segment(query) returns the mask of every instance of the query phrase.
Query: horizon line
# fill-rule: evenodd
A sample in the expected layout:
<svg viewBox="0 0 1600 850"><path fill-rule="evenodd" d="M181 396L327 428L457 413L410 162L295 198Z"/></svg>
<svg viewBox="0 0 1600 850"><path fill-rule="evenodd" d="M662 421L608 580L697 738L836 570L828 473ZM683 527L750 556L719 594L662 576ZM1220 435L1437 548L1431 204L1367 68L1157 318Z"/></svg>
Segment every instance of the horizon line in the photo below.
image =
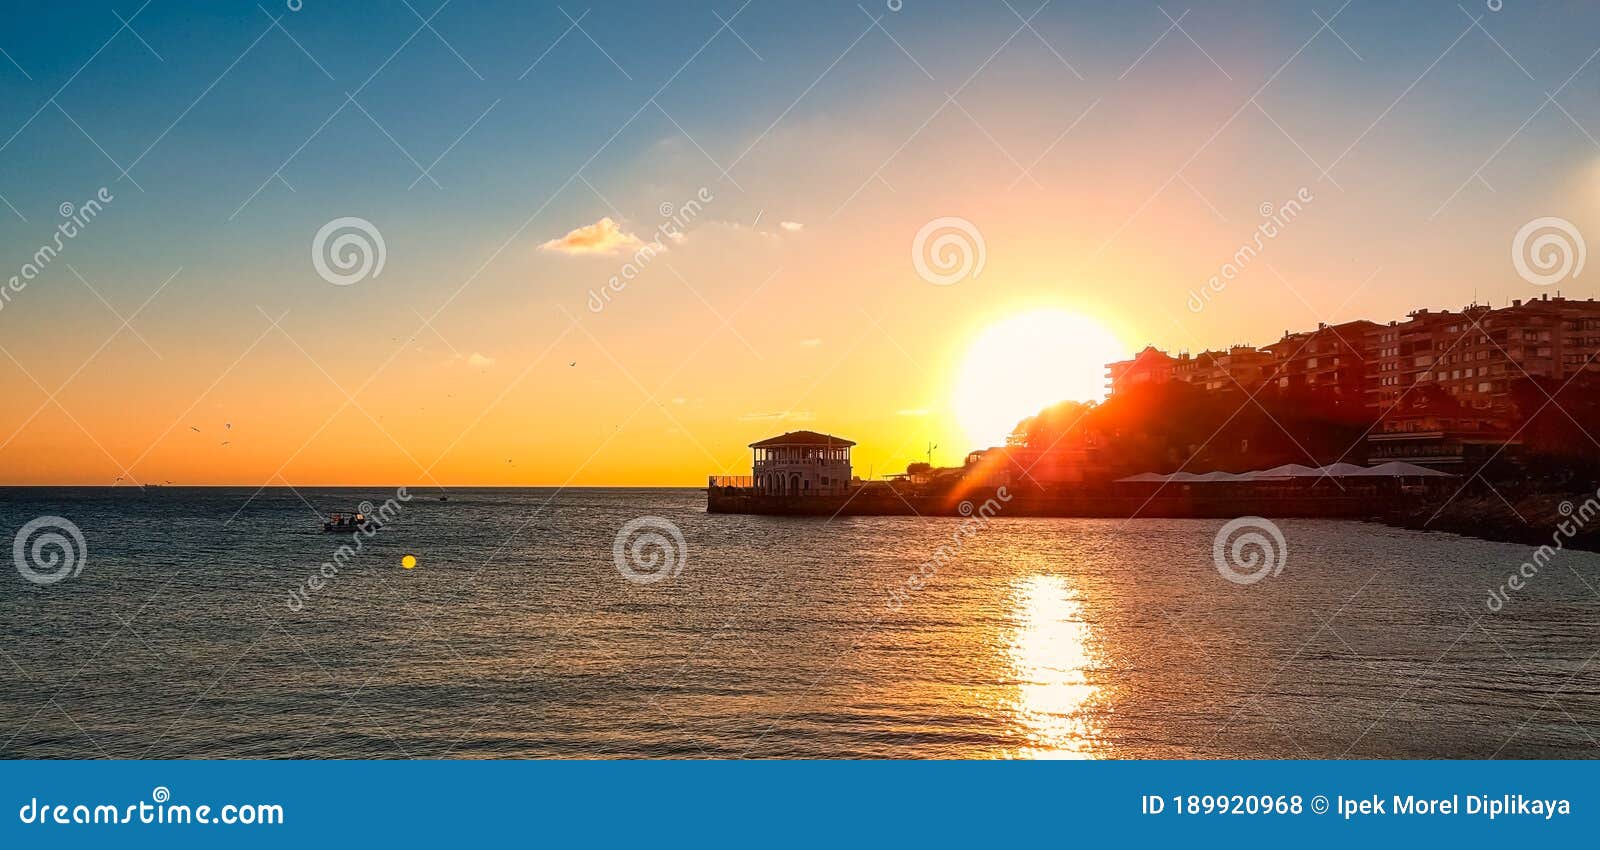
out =
<svg viewBox="0 0 1600 850"><path fill-rule="evenodd" d="M490 489L704 489L707 485L664 484L507 484L422 485L418 487L388 483L335 484L262 485L252 483L194 484L163 484L155 484L154 489L220 489L229 488L242 489L255 488L260 490L279 489L291 490L314 488L377 488L396 489L403 487L421 492L447 492L451 490ZM146 490L145 484L72 484L68 483L14 484L0 483L0 490L53 488L64 489Z"/></svg>

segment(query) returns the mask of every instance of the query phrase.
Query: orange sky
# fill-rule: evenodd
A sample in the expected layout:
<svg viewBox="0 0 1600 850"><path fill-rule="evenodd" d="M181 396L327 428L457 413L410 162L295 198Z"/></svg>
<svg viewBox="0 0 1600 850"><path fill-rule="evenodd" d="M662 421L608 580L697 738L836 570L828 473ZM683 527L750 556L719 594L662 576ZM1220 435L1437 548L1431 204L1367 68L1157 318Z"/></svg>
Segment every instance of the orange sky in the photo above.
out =
<svg viewBox="0 0 1600 850"><path fill-rule="evenodd" d="M622 82L602 126L554 153L520 147L559 128L506 123L519 105L499 106L449 159L449 179L405 187L417 174L371 126L339 119L275 184L271 171L316 124L312 116L240 176L148 168L146 192L119 181L93 150L53 149L44 126L0 156L0 192L22 156L70 171L3 231L12 275L51 234L55 203L110 181L117 200L0 314L0 484L110 484L114 479L191 484L695 485L709 474L747 474L750 442L788 429L816 429L855 439L858 474L897 472L936 442L935 462L956 464L981 438L962 429L956 384L972 343L993 325L1034 310L1062 310L1089 318L1130 350L1149 343L1175 350L1265 342L1320 321L1401 318L1407 310L1542 295L1514 274L1506 246L1519 225L1540 214L1596 223L1597 147L1554 112L1538 118L1474 181L1463 184L1538 102L1536 83L1505 76L1505 57L1486 40L1469 37L1402 101L1394 100L1427 65L1387 27L1355 32L1371 56L1361 65L1324 36L1249 107L1250 98L1307 35L1298 18L1234 42L1225 22L1195 30L1228 75L1176 36L1124 71L1162 28L1149 21L1103 46L1078 44L1086 79L1075 80L1039 42L1019 39L982 65L1013 28L906 20L905 45L938 81L931 82L886 38L864 40L829 71L841 43L793 44L806 57L760 93L736 73L700 78L668 108L629 119L640 97ZM360 214L382 231L387 258L381 275L340 287L318 278L307 249L322 222ZM919 228L946 215L971 221L983 241L983 272L938 286L919 275L910 250ZM1186 303L1256 233L1264 204L1279 207L1303 188L1314 200L1201 312ZM597 313L589 304L664 220L704 190L704 207ZM1105 359L1088 346L1048 364L1019 364L996 383L1044 381L1060 372L1094 386ZM200 111L187 121L222 132L252 133L248 116ZM478 106L425 146L424 164L470 124ZM1561 58L1532 72L1558 81L1576 64L1561 45L1544 45ZM1598 106L1582 94L1571 109L1600 128ZM1456 32L1421 34L1432 57ZM720 112L719 93L748 108L735 118ZM1583 276L1563 287L1570 297L1594 293ZM84 106L88 126L119 126ZM955 104L944 99L981 66ZM339 174L332 187L302 172ZM781 73L750 58L750 73Z"/></svg>

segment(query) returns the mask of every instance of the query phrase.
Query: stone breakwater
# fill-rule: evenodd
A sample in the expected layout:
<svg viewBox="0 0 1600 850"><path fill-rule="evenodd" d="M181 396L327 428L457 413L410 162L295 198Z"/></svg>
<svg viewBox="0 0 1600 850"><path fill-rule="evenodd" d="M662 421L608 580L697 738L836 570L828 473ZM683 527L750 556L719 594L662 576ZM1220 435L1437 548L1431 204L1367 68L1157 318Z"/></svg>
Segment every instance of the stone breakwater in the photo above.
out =
<svg viewBox="0 0 1600 850"><path fill-rule="evenodd" d="M1573 512L1595 496L1593 491L1574 493L1539 493L1502 497L1491 493L1462 495L1442 505L1437 501L1425 502L1395 510L1383 519L1387 524L1409 529L1447 532L1489 540L1538 546L1549 543L1553 534L1568 523L1574 533L1565 536L1565 548L1587 551L1600 551L1600 522L1574 523Z"/></svg>
<svg viewBox="0 0 1600 850"><path fill-rule="evenodd" d="M1165 494L1154 497L1095 493L1056 495L1020 492L1006 508L1007 517L1110 518L1232 518L1249 515L1273 518L1325 518L1375 521L1406 529L1447 532L1492 541L1542 545L1565 523L1571 524L1575 510L1596 496L1591 492L1537 493L1502 498L1492 493L1451 495L1447 491L1420 498L1402 495L1344 494L1331 493L1298 496ZM842 496L790 497L757 494L741 488L708 488L707 513L806 516L961 516L960 505L971 496L959 492L934 494L900 491L886 485L873 485ZM1564 534L1566 548L1600 552L1600 522L1574 524L1571 534Z"/></svg>

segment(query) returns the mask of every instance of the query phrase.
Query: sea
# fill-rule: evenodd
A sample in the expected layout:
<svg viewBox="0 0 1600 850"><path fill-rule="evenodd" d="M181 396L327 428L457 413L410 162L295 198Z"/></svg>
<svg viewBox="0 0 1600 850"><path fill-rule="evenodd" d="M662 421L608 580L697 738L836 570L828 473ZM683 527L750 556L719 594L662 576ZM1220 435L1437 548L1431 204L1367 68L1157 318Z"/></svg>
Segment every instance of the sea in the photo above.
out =
<svg viewBox="0 0 1600 850"><path fill-rule="evenodd" d="M961 517L775 517L708 514L698 489L0 488L0 544L13 543L0 577L0 758L792 758L803 759L1180 758L1600 758L1600 555L1506 544L1350 521L1255 520L1254 553L1218 539L1224 520L1012 519L998 502ZM323 531L326 516L366 510L362 530Z"/></svg>

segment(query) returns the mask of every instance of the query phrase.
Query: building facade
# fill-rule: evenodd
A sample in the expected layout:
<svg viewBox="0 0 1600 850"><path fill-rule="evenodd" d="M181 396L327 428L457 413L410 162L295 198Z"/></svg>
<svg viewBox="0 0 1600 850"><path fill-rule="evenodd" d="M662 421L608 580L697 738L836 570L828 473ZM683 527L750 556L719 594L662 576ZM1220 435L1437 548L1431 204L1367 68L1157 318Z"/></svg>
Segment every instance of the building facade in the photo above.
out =
<svg viewBox="0 0 1600 850"><path fill-rule="evenodd" d="M1366 373L1370 350L1369 334L1379 326L1369 321L1358 320L1335 325L1321 324L1313 331L1286 334L1277 342L1263 348L1272 354L1270 381L1282 391L1306 391L1362 403L1366 400Z"/></svg>
<svg viewBox="0 0 1600 850"><path fill-rule="evenodd" d="M1166 353L1147 345L1130 360L1106 364L1108 383L1108 387L1112 393L1120 392L1138 384L1161 384L1173 379L1176 360Z"/></svg>
<svg viewBox="0 0 1600 850"><path fill-rule="evenodd" d="M1249 346L1239 345L1224 351L1205 351L1191 357L1188 353L1180 353L1173 365L1173 379L1210 391L1237 388L1252 391L1271 375L1273 363L1272 353Z"/></svg>
<svg viewBox="0 0 1600 850"><path fill-rule="evenodd" d="M1131 360L1107 364L1113 393L1139 383L1178 380L1210 391L1267 388L1349 401L1365 405L1374 422L1366 443L1371 463L1400 460L1436 466L1470 465L1516 442L1516 424L1534 411L1518 410L1513 390L1520 380L1535 379L1565 382L1584 372L1600 373L1600 302L1546 294L1537 299L1515 300L1503 309L1474 304L1457 311L1420 309L1385 325L1360 320L1284 334L1280 341L1255 349L1240 347L1173 358L1149 345Z"/></svg>
<svg viewBox="0 0 1600 850"><path fill-rule="evenodd" d="M802 496L842 495L846 493L852 478L851 449L856 443L839 437L811 431L795 431L750 444L753 453L751 485L757 492L769 495Z"/></svg>
<svg viewBox="0 0 1600 850"><path fill-rule="evenodd" d="M1279 341L1257 349L1246 346L1174 357L1149 345L1130 360L1106 364L1112 393L1137 384L1179 380L1211 391L1267 384L1283 391L1306 390L1330 396L1358 399L1381 416L1417 386L1436 385L1468 408L1502 414L1510 412L1511 386L1524 377L1566 380L1583 371L1600 373L1600 301L1545 295L1538 299L1516 300L1503 309L1476 305L1457 311L1415 310L1404 320L1381 325L1363 319L1334 325L1320 324L1314 331L1286 332Z"/></svg>
<svg viewBox="0 0 1600 850"><path fill-rule="evenodd" d="M1410 314L1405 322L1396 322L1375 331L1373 344L1376 367L1368 383L1370 403L1381 412L1388 410L1415 385L1438 385L1466 407L1503 414L1509 411L1511 385L1524 378L1568 379L1580 371L1600 371L1600 303L1593 300L1575 301L1547 295L1535 300L1515 300L1509 307L1497 309L1473 305L1458 312L1418 310Z"/></svg>

